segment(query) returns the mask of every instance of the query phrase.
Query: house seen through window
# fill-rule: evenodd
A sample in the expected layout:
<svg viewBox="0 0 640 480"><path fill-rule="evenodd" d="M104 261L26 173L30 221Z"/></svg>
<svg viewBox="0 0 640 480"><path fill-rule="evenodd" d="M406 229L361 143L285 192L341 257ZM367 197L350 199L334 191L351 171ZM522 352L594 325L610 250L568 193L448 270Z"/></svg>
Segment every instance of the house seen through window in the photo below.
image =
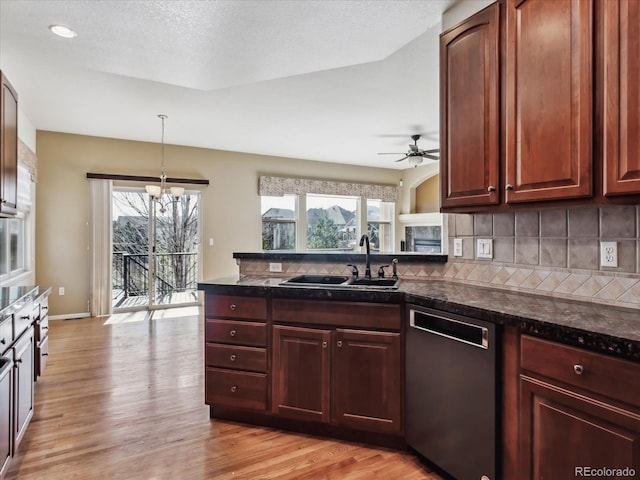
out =
<svg viewBox="0 0 640 480"><path fill-rule="evenodd" d="M361 233L366 231L370 238L372 251L389 252L393 251L394 203L354 196L309 194L305 195L261 196L262 231L262 250L299 250L311 252L360 252L359 242ZM361 203L367 206L366 218L361 213Z"/></svg>

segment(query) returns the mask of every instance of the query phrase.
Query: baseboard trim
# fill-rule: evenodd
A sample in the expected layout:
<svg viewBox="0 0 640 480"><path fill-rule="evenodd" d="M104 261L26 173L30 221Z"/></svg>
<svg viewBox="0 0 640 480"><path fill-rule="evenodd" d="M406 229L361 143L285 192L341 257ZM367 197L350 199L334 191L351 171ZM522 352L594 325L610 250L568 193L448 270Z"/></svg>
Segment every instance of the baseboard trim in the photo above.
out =
<svg viewBox="0 0 640 480"><path fill-rule="evenodd" d="M68 314L60 315L49 315L49 320L60 320L75 319L86 318L91 317L91 316L90 312L85 312L83 313Z"/></svg>

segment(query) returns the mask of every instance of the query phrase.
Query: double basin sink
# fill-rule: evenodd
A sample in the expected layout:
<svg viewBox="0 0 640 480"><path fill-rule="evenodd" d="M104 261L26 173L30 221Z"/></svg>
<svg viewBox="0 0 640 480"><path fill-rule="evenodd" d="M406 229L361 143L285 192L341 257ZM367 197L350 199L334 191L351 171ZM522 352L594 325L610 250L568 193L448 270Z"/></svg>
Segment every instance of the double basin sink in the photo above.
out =
<svg viewBox="0 0 640 480"><path fill-rule="evenodd" d="M325 287L326 288L351 288L393 290L398 288L399 279L389 278L366 278L350 276L326 275L301 275L281 282L281 285L290 286Z"/></svg>

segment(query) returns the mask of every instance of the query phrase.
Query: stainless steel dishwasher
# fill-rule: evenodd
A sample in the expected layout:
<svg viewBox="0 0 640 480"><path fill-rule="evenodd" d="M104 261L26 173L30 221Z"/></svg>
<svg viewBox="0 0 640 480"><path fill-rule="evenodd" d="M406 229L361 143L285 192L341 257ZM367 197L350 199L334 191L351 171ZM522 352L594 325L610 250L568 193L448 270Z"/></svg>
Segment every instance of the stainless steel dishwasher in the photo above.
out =
<svg viewBox="0 0 640 480"><path fill-rule="evenodd" d="M496 455L498 438L497 391L497 337L495 324L413 305L409 305L409 326L406 337L406 442L421 455L458 480L498 480Z"/></svg>

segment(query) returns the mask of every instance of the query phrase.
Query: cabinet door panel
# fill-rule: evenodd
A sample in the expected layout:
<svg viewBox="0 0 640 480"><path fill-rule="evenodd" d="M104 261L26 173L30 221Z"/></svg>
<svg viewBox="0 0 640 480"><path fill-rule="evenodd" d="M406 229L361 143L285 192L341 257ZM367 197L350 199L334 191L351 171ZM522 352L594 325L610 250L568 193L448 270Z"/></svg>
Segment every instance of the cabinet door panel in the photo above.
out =
<svg viewBox="0 0 640 480"><path fill-rule="evenodd" d="M592 195L592 128L593 2L589 0L507 0L506 19L506 71L505 80L506 102L506 202L518 202L586 197Z"/></svg>
<svg viewBox="0 0 640 480"><path fill-rule="evenodd" d="M16 92L6 78L0 73L1 84L0 119L0 214L7 214L11 215L16 213L17 201L17 150L18 142L17 129L18 107L18 97Z"/></svg>
<svg viewBox="0 0 640 480"><path fill-rule="evenodd" d="M604 195L631 194L640 194L640 3L636 0L602 1L603 15L602 23L604 48L604 78L602 94L604 98L603 120L604 126L603 158L604 162Z"/></svg>
<svg viewBox="0 0 640 480"><path fill-rule="evenodd" d="M521 455L521 474L523 479L555 479L576 477L576 467L606 468L632 468L640 472L640 415L524 376L521 381L521 437L520 441Z"/></svg>
<svg viewBox="0 0 640 480"><path fill-rule="evenodd" d="M272 407L274 413L296 419L329 422L330 392L330 347L331 332L326 330L281 326L273 326L273 355L272 370L273 374L272 399Z"/></svg>
<svg viewBox="0 0 640 480"><path fill-rule="evenodd" d="M400 333L394 333L346 330L338 329L335 334L333 350L334 354L333 365L333 421L338 424L355 428L391 433L401 432L401 372Z"/></svg>
<svg viewBox="0 0 640 480"><path fill-rule="evenodd" d="M14 435L14 452L23 436L33 414L34 398L34 385L33 381L34 371L34 357L35 353L33 327L23 335L22 339L17 342L14 348L14 408L14 421L13 425Z"/></svg>
<svg viewBox="0 0 640 480"><path fill-rule="evenodd" d="M496 4L471 17L460 25L442 35L440 41L441 91L441 187L443 207L495 204L499 202L498 187L499 144L498 71L498 36L499 8Z"/></svg>
<svg viewBox="0 0 640 480"><path fill-rule="evenodd" d="M11 449L12 429L11 425L12 401L12 377L11 372L12 368L9 364L8 370L4 370L3 374L0 374L0 477L2 476L11 456Z"/></svg>

